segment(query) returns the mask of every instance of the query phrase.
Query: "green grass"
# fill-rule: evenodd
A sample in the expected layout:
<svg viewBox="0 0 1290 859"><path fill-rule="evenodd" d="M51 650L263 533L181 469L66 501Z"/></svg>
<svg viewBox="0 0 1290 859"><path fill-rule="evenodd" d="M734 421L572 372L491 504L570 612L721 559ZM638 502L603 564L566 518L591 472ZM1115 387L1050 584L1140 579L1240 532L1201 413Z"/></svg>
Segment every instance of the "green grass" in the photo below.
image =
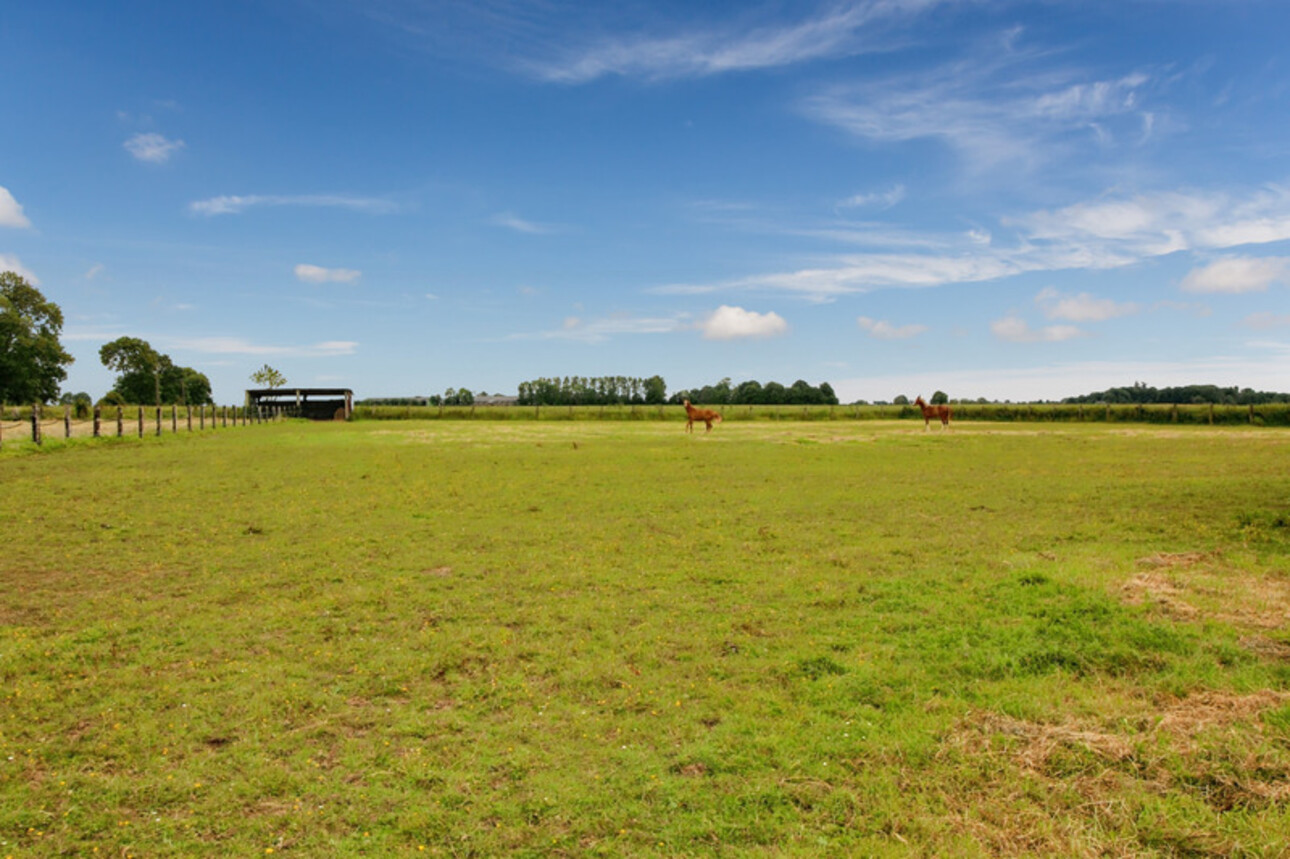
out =
<svg viewBox="0 0 1290 859"><path fill-rule="evenodd" d="M39 455L7 448L0 462L0 856L401 855L1284 855L1290 848L1290 472L1290 434L1272 429L1060 424L965 424L946 434L909 422L733 422L687 437L678 422L426 422L270 425L156 439L58 443Z"/></svg>

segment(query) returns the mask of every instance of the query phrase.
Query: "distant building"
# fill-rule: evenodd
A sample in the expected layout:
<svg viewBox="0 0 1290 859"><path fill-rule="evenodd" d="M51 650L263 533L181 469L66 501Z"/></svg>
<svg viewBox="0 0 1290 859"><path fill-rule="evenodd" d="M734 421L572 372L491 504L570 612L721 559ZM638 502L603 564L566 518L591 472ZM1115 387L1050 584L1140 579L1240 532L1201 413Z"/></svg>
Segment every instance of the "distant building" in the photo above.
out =
<svg viewBox="0 0 1290 859"><path fill-rule="evenodd" d="M264 409L267 413L318 420L350 420L353 410L353 394L351 389L329 388L282 388L246 390L246 403L248 407Z"/></svg>

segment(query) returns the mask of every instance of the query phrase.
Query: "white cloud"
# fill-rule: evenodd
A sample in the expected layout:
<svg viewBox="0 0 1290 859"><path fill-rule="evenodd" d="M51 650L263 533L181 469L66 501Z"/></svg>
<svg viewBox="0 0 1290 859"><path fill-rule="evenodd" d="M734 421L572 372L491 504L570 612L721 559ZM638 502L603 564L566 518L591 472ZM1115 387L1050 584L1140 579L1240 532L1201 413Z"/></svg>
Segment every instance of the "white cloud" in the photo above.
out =
<svg viewBox="0 0 1290 859"><path fill-rule="evenodd" d="M901 326L894 326L886 320L874 320L861 315L857 320L858 326L873 337L878 339L891 340L908 339L916 336L928 330L927 326L919 324L909 324Z"/></svg>
<svg viewBox="0 0 1290 859"><path fill-rule="evenodd" d="M23 266L19 260L15 255L7 254L0 254L0 272L10 271L17 274L22 277L30 284L34 286L40 285L40 281L32 271Z"/></svg>
<svg viewBox="0 0 1290 859"><path fill-rule="evenodd" d="M540 79L555 83L582 84L610 74L656 80L708 76L722 73L779 67L827 57L890 49L888 28L911 18L944 0L859 0L792 25L715 29L659 37L651 36L603 41L599 44L565 49L557 60L527 62L527 70Z"/></svg>
<svg viewBox="0 0 1290 859"><path fill-rule="evenodd" d="M22 207L7 188L0 186L0 226L19 228L27 228L31 226L30 221L25 215Z"/></svg>
<svg viewBox="0 0 1290 859"><path fill-rule="evenodd" d="M509 212L503 212L492 217L491 221L494 225L508 228L523 233L536 235L553 233L557 231L556 227L527 220L519 217Z"/></svg>
<svg viewBox="0 0 1290 859"><path fill-rule="evenodd" d="M193 202L188 205L191 214L210 216L229 214L239 214L251 208L292 206L299 207L343 208L376 214L390 213L398 210L398 206L386 200L340 195L226 195Z"/></svg>
<svg viewBox="0 0 1290 859"><path fill-rule="evenodd" d="M688 327L684 313L668 317L644 317L620 313L598 319L587 320L577 316L566 316L558 330L510 335L509 340L569 340L587 343L602 343L616 336L675 333L684 330Z"/></svg>
<svg viewBox="0 0 1290 859"><path fill-rule="evenodd" d="M1036 297L1036 302L1048 318L1073 322L1097 322L1135 313L1139 310L1138 305L1132 302L1120 303L1110 299L1097 298L1085 292L1074 295L1064 295L1051 286L1041 291Z"/></svg>
<svg viewBox="0 0 1290 859"><path fill-rule="evenodd" d="M361 271L342 268L331 269L309 264L299 264L294 267L294 272L297 278L302 281L312 283L340 282L345 283L356 281L361 275Z"/></svg>
<svg viewBox="0 0 1290 859"><path fill-rule="evenodd" d="M304 346L284 346L255 344L241 338L229 337L200 337L202 338L170 340L166 348L182 349L209 354L230 354L254 356L323 357L341 356L355 354L359 343L352 341L326 341Z"/></svg>
<svg viewBox="0 0 1290 859"><path fill-rule="evenodd" d="M104 264L100 263L95 263L84 273L83 277L87 280L93 280L103 273L106 270Z"/></svg>
<svg viewBox="0 0 1290 859"><path fill-rule="evenodd" d="M891 77L849 87L836 87L805 100L802 108L808 116L867 140L891 145L924 139L936 140L959 152L974 169L1028 169L1063 155L1071 145L1072 133L1082 132L1104 147L1113 140L1112 127L1130 128L1140 143L1144 127L1141 92L1153 82L1146 75L1134 73L1117 79L1087 81L1079 70L1036 71L1025 64L1032 58L1024 52L993 50L989 57L950 64L925 72Z"/></svg>
<svg viewBox="0 0 1290 859"><path fill-rule="evenodd" d="M1264 330L1281 327L1290 327L1290 314L1276 314L1269 311L1262 311L1247 315L1243 321L1244 326L1257 330Z"/></svg>
<svg viewBox="0 0 1290 859"><path fill-rule="evenodd" d="M775 312L760 313L733 306L722 305L707 318L700 326L705 339L720 340L773 337L785 333L788 327L786 321Z"/></svg>
<svg viewBox="0 0 1290 859"><path fill-rule="evenodd" d="M828 259L829 264L796 270L759 274L719 282L661 285L648 290L657 294L706 294L725 291L780 292L795 294L814 301L831 301L840 296L893 287L911 288L990 281L1023 273L1120 268L1179 251L1199 251L1227 247L1216 242L1290 239L1290 192L1273 187L1242 197L1200 192L1161 192L1125 198L1107 198L1001 220L1015 231L1015 239L1007 244L977 229L964 234L894 235L906 253L838 254ZM1095 299L1065 305L1069 312L1097 313ZM814 231L804 234L853 242L865 236ZM1128 305L1113 304L1102 307L1128 313ZM795 227L785 233L803 234Z"/></svg>
<svg viewBox="0 0 1290 859"><path fill-rule="evenodd" d="M1222 293L1233 294L1264 291L1271 285L1277 283L1290 283L1290 258L1280 257L1253 258L1245 257L1229 257L1190 272L1185 276L1180 285L1183 291L1195 293Z"/></svg>
<svg viewBox="0 0 1290 859"><path fill-rule="evenodd" d="M161 134L153 133L138 133L123 143L125 149L138 160L158 164L166 162L179 150L185 147L184 141L168 139Z"/></svg>
<svg viewBox="0 0 1290 859"><path fill-rule="evenodd" d="M990 329L996 338L1009 342L1020 343L1045 342L1061 342L1081 336L1083 332L1075 326L1065 325L1047 326L1037 330L1031 328L1026 321L1015 315L1010 315L990 323Z"/></svg>
<svg viewBox="0 0 1290 859"><path fill-rule="evenodd" d="M903 185L898 184L885 191L857 194L837 203L838 208L850 208L876 206L884 209L892 207L902 201L907 196Z"/></svg>

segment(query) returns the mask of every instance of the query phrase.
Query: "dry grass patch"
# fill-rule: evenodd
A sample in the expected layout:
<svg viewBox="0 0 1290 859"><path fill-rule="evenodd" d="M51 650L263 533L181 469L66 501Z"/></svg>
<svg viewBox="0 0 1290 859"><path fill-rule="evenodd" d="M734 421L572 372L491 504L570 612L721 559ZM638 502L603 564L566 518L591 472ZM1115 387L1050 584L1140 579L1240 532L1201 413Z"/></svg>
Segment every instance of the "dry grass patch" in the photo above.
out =
<svg viewBox="0 0 1290 859"><path fill-rule="evenodd" d="M1204 691L1095 720L1068 718L1058 723L1030 721L995 712L976 712L962 719L943 740L938 756L983 776L960 794L947 797L952 825L999 855L1019 855L1060 846L1072 855L1142 855L1142 831L1127 840L1118 833L1131 833L1153 801L1183 792L1218 813L1266 808L1290 799L1290 751L1282 741L1265 737L1263 716L1290 703L1290 692L1263 690L1247 694ZM1185 832L1165 836L1175 848L1194 855L1226 855L1233 846L1211 832L1198 842Z"/></svg>
<svg viewBox="0 0 1290 859"><path fill-rule="evenodd" d="M1233 624L1238 627L1268 630L1283 628L1290 620L1290 582L1266 576L1256 576L1224 562L1219 552L1178 552L1174 553L1159 553L1137 560L1138 571L1121 586L1122 599L1130 605L1152 605L1167 617L1184 621L1210 619Z"/></svg>

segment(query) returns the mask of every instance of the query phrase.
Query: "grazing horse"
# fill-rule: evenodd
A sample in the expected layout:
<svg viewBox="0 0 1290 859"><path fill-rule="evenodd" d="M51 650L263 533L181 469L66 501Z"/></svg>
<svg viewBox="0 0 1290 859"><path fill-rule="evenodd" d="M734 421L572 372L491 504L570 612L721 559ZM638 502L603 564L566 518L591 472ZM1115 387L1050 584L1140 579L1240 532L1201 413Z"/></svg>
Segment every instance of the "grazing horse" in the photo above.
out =
<svg viewBox="0 0 1290 859"><path fill-rule="evenodd" d="M719 423L723 418L719 413L710 409L703 409L692 406L689 400L685 398L684 405L687 415L686 432L693 432L693 425L696 420L703 421L706 426L706 432L710 432L714 421Z"/></svg>
<svg viewBox="0 0 1290 859"><path fill-rule="evenodd" d="M925 420L925 431L930 430L930 422L934 417L940 420L943 429L948 429L951 417L951 408L947 405L930 405L923 400L919 395L914 402L919 407Z"/></svg>

